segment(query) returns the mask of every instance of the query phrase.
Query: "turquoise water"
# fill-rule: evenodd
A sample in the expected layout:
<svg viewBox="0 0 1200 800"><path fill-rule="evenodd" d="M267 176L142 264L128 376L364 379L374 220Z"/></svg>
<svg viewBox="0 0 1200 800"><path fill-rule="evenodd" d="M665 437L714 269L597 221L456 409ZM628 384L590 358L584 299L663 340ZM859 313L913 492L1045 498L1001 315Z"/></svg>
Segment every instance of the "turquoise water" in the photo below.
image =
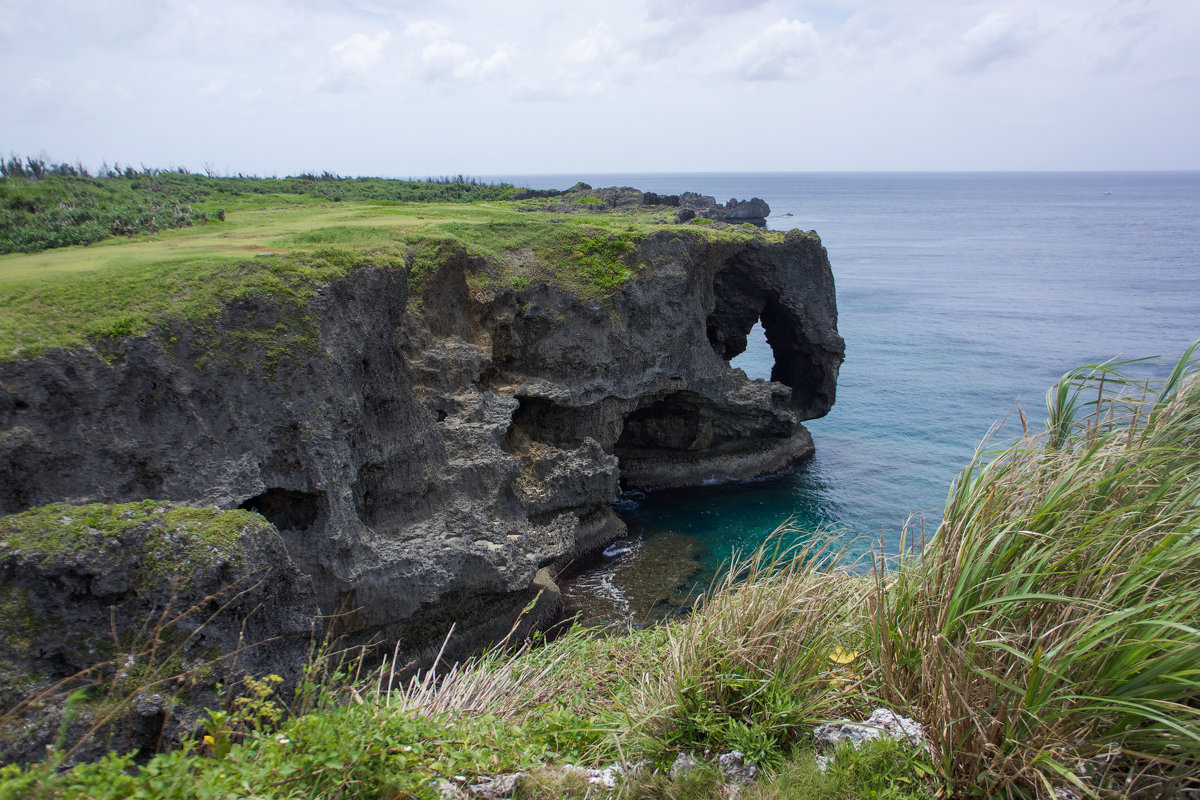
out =
<svg viewBox="0 0 1200 800"><path fill-rule="evenodd" d="M895 550L905 520L923 514L928 531L935 528L951 482L992 426L1011 416L1019 403L1034 426L1042 424L1045 389L1070 367L1119 357L1176 356L1200 335L1200 173L824 174L506 176L533 188L566 187L581 179L595 186L626 185L666 194L695 190L718 198L761 196L773 209L768 227L816 229L828 250L837 286L840 331L848 344L834 408L825 418L808 422L818 450L810 463L772 480L629 497L617 507L637 537L685 536L696 547L696 565L676 589L705 584L732 549L753 547L789 516L804 527L837 525L845 546L861 553L871 542ZM581 602L591 593L611 597L646 591L632 564L646 548L637 538L567 588ZM754 378L769 374L771 351L761 336L736 363ZM622 602L608 602L604 614L629 615Z"/></svg>

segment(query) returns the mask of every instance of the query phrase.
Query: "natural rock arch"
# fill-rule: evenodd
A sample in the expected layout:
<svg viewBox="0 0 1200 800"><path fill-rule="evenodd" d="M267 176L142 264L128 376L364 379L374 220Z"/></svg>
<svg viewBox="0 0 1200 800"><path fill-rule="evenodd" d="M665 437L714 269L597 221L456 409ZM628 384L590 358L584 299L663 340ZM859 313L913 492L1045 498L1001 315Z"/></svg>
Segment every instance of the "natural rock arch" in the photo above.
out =
<svg viewBox="0 0 1200 800"><path fill-rule="evenodd" d="M840 357L832 359L827 345L809 339L808 332L816 329L805 293L787 285L796 281L795 275L776 263L757 259L757 252L731 257L716 271L713 287L714 304L706 324L707 337L715 353L727 362L747 350L747 336L755 323L761 322L774 357L770 380L787 385L792 391L791 404L803 420L822 416L832 406Z"/></svg>

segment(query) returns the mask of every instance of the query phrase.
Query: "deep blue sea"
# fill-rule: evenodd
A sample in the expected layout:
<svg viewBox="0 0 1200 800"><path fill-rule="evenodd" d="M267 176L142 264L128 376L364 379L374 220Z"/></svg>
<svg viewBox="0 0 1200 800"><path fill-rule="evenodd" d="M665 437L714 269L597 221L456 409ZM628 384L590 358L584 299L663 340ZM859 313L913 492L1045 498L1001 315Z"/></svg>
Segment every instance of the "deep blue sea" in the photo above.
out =
<svg viewBox="0 0 1200 800"><path fill-rule="evenodd" d="M752 548L788 517L807 529L833 526L850 551L861 551L869 540L894 551L906 520L924 514L929 533L936 527L952 481L993 426L1011 415L1013 422L997 439L1015 436L1015 409L1019 403L1035 427L1044 421L1044 391L1073 366L1123 357L1165 356L1162 366L1141 366L1141 372L1161 374L1200 333L1200 173L818 173L496 176L531 188L565 188L580 180L598 186L626 185L666 194L696 191L724 200L760 196L770 204L769 228L817 230L828 252L836 281L840 331L847 344L834 407L827 417L807 423L817 447L815 458L790 474L763 481L658 493L623 501L618 509L636 536L567 587L568 598L592 608L590 621L643 621L676 601L678 593L705 584L732 549ZM764 338L760 334L734 363L753 377L768 377L772 358Z"/></svg>

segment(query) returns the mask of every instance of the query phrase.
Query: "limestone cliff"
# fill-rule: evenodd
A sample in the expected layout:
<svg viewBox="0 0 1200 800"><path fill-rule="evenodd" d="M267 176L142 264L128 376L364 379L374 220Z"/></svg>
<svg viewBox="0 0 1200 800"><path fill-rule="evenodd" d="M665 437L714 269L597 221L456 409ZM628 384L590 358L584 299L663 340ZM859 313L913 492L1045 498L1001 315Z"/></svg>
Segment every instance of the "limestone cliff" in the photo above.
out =
<svg viewBox="0 0 1200 800"><path fill-rule="evenodd" d="M553 613L553 585L548 573L624 534L609 506L622 487L652 488L776 472L813 451L802 421L828 412L844 347L837 333L833 280L820 239L804 233L732 241L672 227L640 240L635 256L642 268L608 301L584 299L550 282L532 281L518 288L487 280L498 265L464 251L444 261L411 297L406 272L364 265L323 288L306 310L317 346L279 365L252 350L213 354L213 331L180 323L154 336L125 338L106 350L52 351L34 360L0 364L0 513L53 502L119 502L146 498L260 512L278 528L291 561L311 578L320 608L351 641L399 641L402 652L420 661L457 624L451 652L506 633L517 613L542 591L544 613ZM776 358L772 381L750 381L727 361L744 350L749 329L761 319ZM227 305L215 331L272 329L284 312L267 301L242 300Z"/></svg>

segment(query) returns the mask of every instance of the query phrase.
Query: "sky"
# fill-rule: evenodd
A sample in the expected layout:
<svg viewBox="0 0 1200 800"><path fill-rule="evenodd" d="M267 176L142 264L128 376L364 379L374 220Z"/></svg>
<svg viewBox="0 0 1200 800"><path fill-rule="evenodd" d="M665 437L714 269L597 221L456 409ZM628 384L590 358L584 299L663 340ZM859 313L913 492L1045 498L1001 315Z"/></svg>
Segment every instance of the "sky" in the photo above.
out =
<svg viewBox="0 0 1200 800"><path fill-rule="evenodd" d="M414 2L379 0L74 0L0 0L0 151L98 167L101 162L263 175L314 172L397 177L559 173L973 170L1200 170L1200 0L605 0L587 3L552 0Z"/></svg>

